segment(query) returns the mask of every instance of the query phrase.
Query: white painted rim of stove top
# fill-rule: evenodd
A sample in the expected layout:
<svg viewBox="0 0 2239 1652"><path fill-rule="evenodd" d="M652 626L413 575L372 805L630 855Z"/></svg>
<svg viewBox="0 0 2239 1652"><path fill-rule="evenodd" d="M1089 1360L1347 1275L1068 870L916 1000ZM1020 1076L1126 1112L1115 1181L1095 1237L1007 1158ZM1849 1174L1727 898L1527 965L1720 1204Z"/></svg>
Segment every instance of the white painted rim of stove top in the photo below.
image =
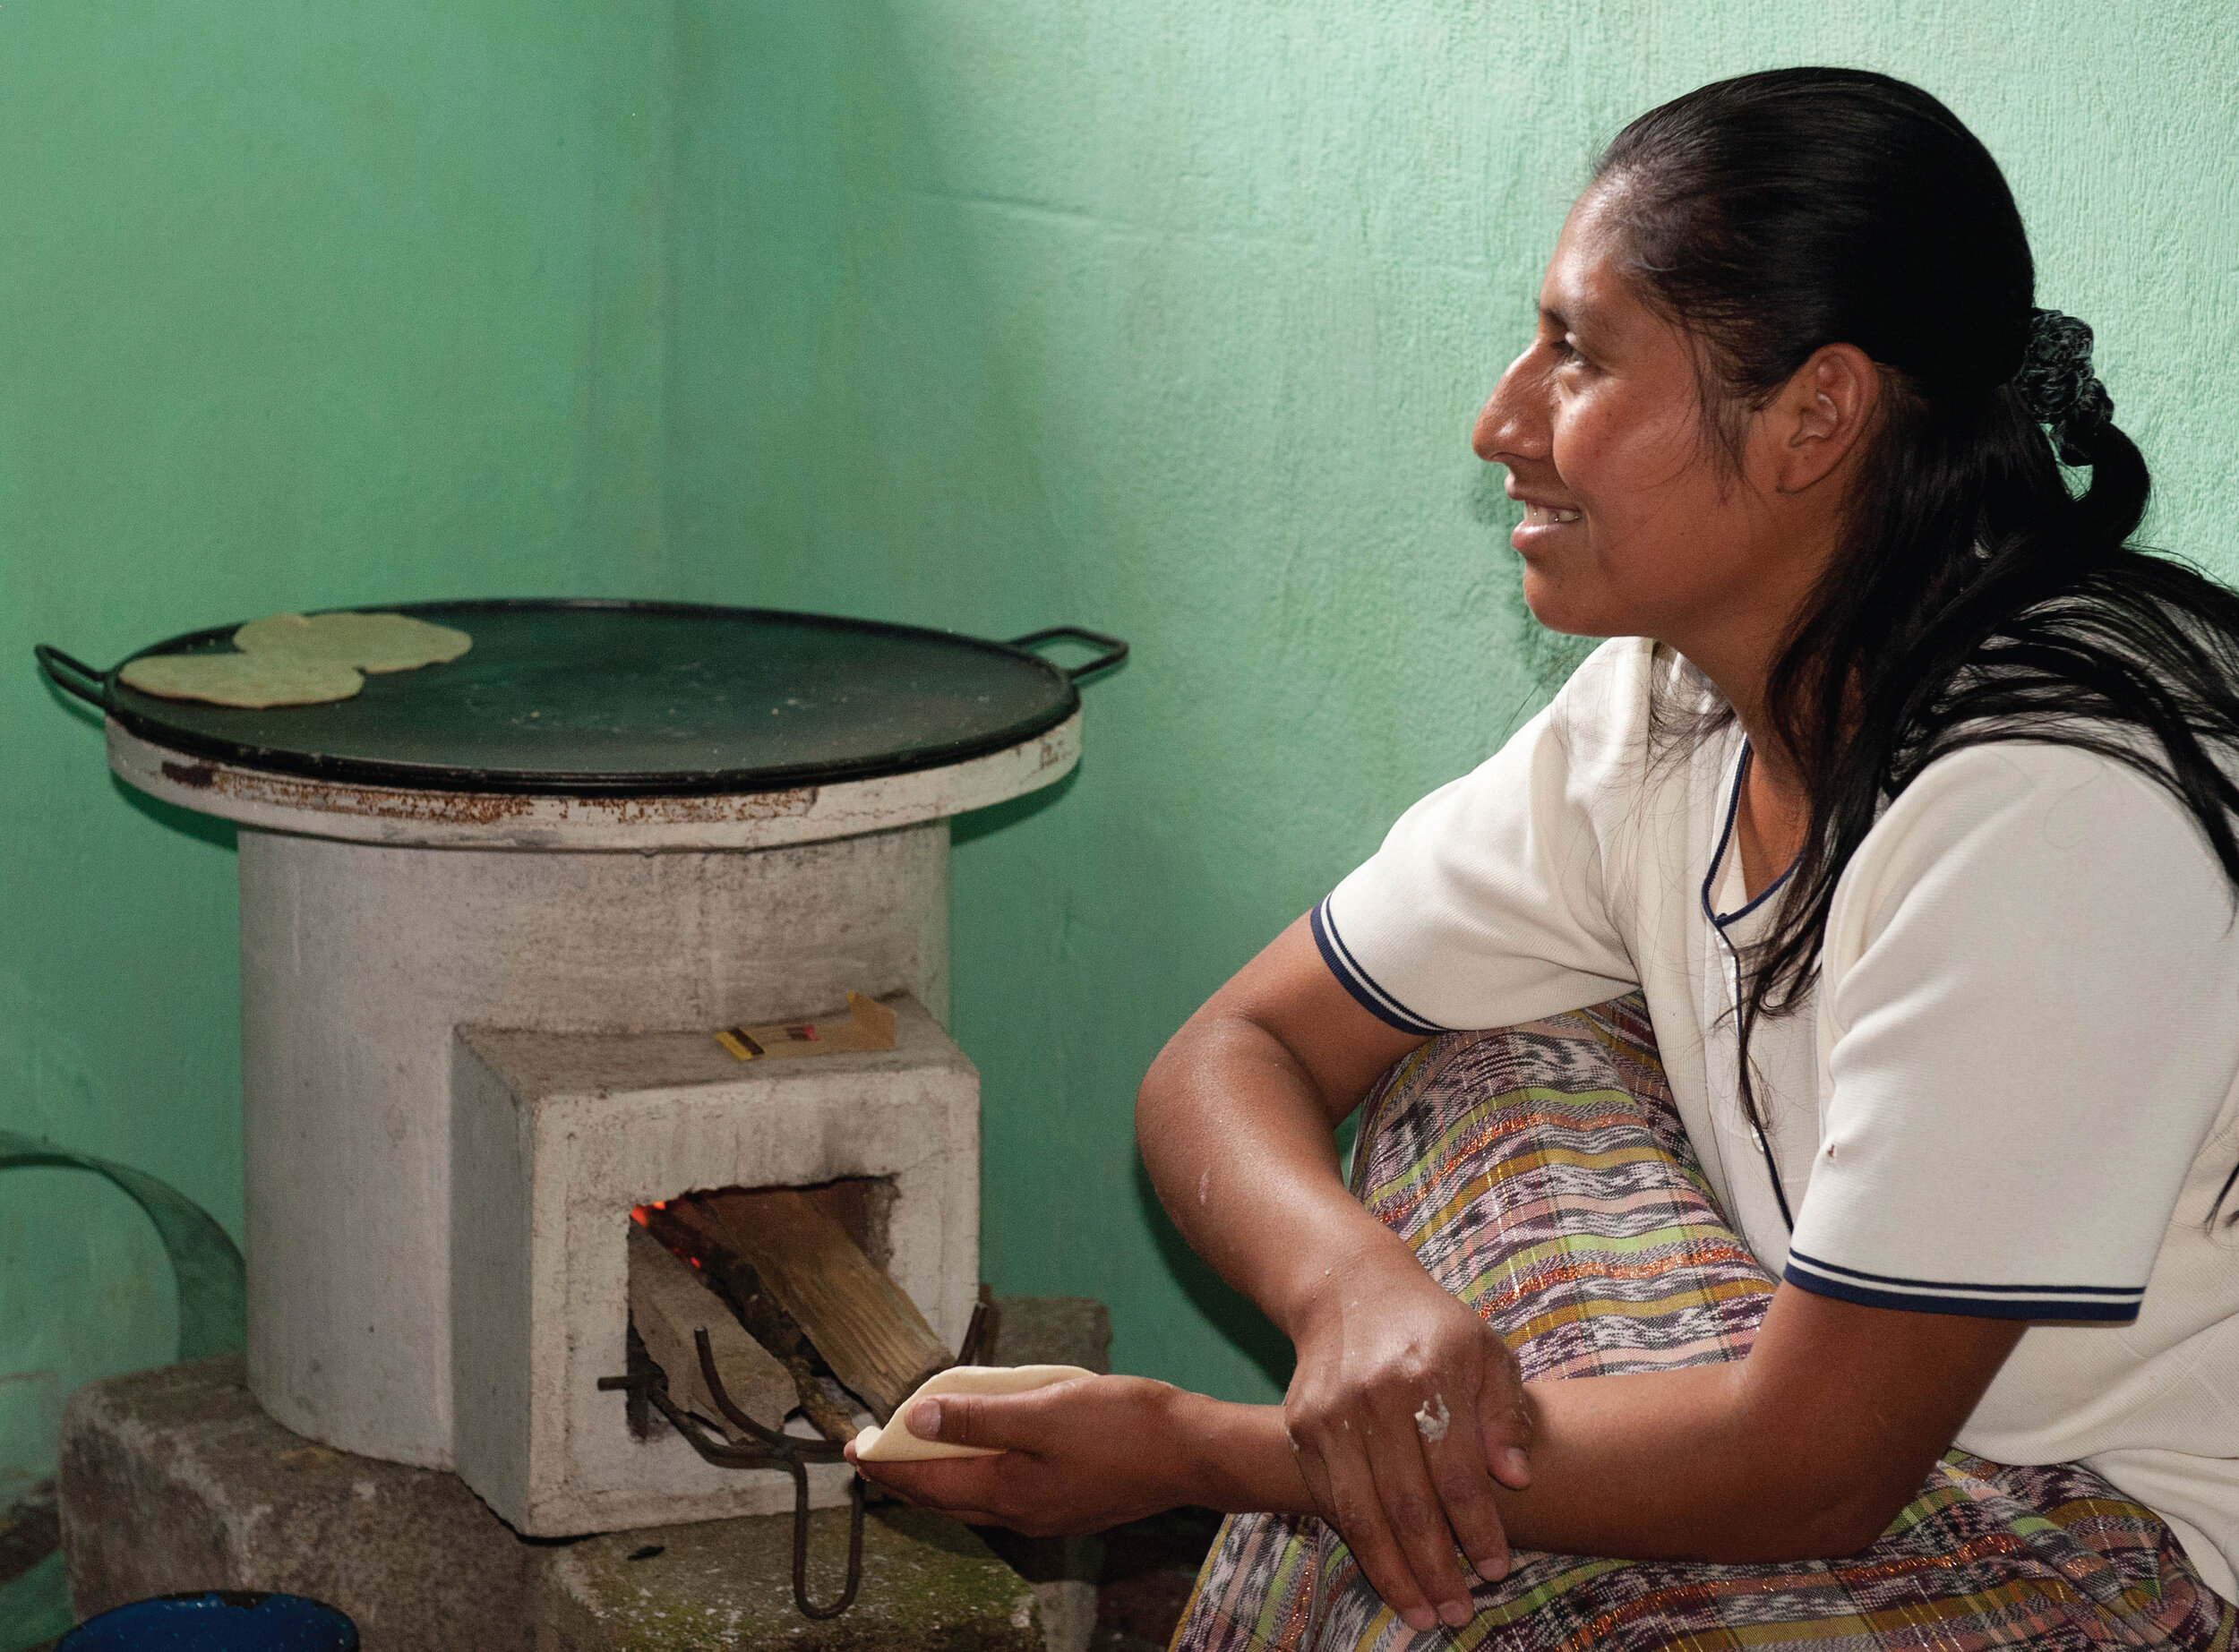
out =
<svg viewBox="0 0 2239 1652"><path fill-rule="evenodd" d="M1066 723L1019 745L953 765L894 775L760 793L649 799L578 798L475 794L339 783L267 772L187 754L142 740L109 720L106 727L110 769L127 784L166 802L259 829L353 842L413 847L624 852L768 848L846 837L926 822L1002 802L1056 783L1079 760L1082 713L1077 711Z"/></svg>

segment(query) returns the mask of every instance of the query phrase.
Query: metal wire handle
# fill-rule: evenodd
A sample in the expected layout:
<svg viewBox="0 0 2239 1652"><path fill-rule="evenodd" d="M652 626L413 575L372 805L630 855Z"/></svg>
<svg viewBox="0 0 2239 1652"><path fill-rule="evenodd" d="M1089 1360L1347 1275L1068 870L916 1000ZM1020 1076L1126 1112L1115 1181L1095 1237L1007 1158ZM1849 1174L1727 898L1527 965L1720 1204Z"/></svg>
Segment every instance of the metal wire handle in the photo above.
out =
<svg viewBox="0 0 2239 1652"><path fill-rule="evenodd" d="M1062 625L1039 630L1011 639L1008 646L1024 650L1043 642L1063 638L1082 642L1105 650L1097 657L1079 666L1062 668L1069 680L1077 684L1089 676L1121 663L1129 655L1129 645L1121 639L1078 626Z"/></svg>
<svg viewBox="0 0 2239 1652"><path fill-rule="evenodd" d="M35 644L34 656L46 677L57 688L106 712L108 708L106 675L69 655L47 644ZM90 690L84 685L89 682L96 686Z"/></svg>

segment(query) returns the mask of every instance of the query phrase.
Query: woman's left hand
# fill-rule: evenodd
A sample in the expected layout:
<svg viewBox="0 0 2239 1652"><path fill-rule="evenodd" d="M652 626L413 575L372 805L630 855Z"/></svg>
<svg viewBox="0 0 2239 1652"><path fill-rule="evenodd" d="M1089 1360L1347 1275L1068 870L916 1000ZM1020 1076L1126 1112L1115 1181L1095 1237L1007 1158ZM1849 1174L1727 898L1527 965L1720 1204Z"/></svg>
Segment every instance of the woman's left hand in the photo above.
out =
<svg viewBox="0 0 2239 1652"><path fill-rule="evenodd" d="M918 1401L889 1424L927 1439L999 1449L1001 1455L900 1462L857 1462L851 1444L847 1456L860 1474L913 1504L941 1510L972 1524L1001 1526L1031 1536L1094 1532L1193 1501L1192 1451L1186 1450L1184 1409L1197 1397L1162 1382L1132 1376L1097 1376L1072 1380L1012 1396L947 1395Z"/></svg>

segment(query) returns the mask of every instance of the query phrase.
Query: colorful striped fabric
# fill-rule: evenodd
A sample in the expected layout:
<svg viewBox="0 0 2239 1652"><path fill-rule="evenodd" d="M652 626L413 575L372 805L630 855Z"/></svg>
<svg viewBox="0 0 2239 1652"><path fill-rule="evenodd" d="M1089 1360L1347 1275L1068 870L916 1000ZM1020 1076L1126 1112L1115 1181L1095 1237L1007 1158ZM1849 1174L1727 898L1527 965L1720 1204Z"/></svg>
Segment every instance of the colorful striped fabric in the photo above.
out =
<svg viewBox="0 0 2239 1652"><path fill-rule="evenodd" d="M1812 1647L1820 1652L2163 1646L2232 1652L2235 1611L2199 1582L2166 1525L2078 1466L2003 1467L1953 1451L1934 1470L1923 1492L1870 1551L1841 1562L1721 1566L1521 1553L1508 1579L1476 1588L1477 1616L1464 1628L1414 1635L1380 1602L1333 1530L1317 1519L1245 1514L1225 1523L1172 1644L1179 1652L1382 1652L1396 1648L1513 1648L1516 1652ZM1651 1371L1737 1358L1746 1352L1774 1284L1720 1217L1672 1105L1638 995L1523 1027L1438 1038L1398 1066L1364 1106L1354 1158L1353 1191L1415 1247L1430 1273L1500 1331L1529 1379Z"/></svg>

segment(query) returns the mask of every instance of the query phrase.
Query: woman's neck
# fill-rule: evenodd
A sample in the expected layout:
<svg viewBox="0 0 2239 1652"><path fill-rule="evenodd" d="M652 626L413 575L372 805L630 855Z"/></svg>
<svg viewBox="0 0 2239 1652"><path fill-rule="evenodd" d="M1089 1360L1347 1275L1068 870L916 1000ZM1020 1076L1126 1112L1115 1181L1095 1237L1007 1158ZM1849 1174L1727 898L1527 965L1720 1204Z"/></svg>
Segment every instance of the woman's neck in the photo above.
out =
<svg viewBox="0 0 2239 1652"><path fill-rule="evenodd" d="M1733 811L1733 845L1742 860L1742 890L1754 901L1781 877L1801 852L1812 822L1812 803L1781 740L1763 728L1754 728L1745 715L1741 730L1749 739L1749 757Z"/></svg>

